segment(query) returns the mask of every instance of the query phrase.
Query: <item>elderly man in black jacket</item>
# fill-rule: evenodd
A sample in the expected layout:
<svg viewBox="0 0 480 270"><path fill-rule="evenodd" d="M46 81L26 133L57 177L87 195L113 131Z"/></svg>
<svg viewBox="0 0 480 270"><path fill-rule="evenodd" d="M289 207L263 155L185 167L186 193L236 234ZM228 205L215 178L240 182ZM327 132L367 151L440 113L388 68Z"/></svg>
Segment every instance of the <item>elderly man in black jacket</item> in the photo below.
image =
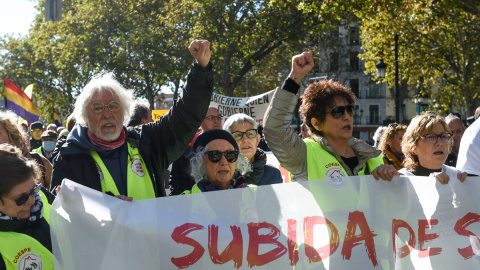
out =
<svg viewBox="0 0 480 270"><path fill-rule="evenodd" d="M183 153L200 125L208 108L213 87L213 74L210 59L210 45L208 41L197 40L190 44L189 49L195 60L188 75L181 99L176 104L165 116L154 122L135 127L126 128L131 112L132 92L122 87L113 77L111 73L97 75L84 87L75 104L74 114L77 122L54 161L52 184L53 190L65 178L97 190L125 200L137 200L165 196L165 188L160 174Z"/></svg>

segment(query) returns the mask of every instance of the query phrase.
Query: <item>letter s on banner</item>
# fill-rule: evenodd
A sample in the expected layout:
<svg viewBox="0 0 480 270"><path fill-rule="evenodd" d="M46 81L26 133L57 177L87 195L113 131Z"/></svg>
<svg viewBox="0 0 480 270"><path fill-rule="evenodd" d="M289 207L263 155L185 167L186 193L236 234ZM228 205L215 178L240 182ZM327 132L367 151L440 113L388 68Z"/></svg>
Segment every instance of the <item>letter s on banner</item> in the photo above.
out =
<svg viewBox="0 0 480 270"><path fill-rule="evenodd" d="M463 217L457 221L454 227L454 230L460 235L470 237L470 242L473 244L472 242L476 242L477 246L477 249L480 245L480 240L475 234L468 230L466 228L473 223L479 222L480 220L480 215L475 213L469 212ZM461 256L466 260L474 256L475 255L472 246L473 245L463 248L458 248L458 251Z"/></svg>
<svg viewBox="0 0 480 270"><path fill-rule="evenodd" d="M201 225L193 223L187 223L175 228L171 236L173 240L177 243L189 245L195 249L191 253L185 256L177 258L172 257L170 261L180 269L188 267L194 264L203 256L205 249L198 242L191 238L187 237L190 232L198 230L203 230L204 227Z"/></svg>

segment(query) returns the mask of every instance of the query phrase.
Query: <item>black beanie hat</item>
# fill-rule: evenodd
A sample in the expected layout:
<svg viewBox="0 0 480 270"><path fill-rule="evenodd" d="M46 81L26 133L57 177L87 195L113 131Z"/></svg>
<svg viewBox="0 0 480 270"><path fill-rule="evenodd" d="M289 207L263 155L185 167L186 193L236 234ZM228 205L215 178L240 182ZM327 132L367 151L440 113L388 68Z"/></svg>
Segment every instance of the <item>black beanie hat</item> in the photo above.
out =
<svg viewBox="0 0 480 270"><path fill-rule="evenodd" d="M43 129L43 127L42 123L38 122L35 122L31 124L30 129L31 130L39 129Z"/></svg>
<svg viewBox="0 0 480 270"><path fill-rule="evenodd" d="M235 140L231 134L225 130L219 129L214 129L205 132L199 135L196 139L193 146L193 150L197 153L197 148L200 147L205 148L207 144L214 140L218 139L222 139L227 141L233 146L236 151L240 151L239 150L238 146Z"/></svg>

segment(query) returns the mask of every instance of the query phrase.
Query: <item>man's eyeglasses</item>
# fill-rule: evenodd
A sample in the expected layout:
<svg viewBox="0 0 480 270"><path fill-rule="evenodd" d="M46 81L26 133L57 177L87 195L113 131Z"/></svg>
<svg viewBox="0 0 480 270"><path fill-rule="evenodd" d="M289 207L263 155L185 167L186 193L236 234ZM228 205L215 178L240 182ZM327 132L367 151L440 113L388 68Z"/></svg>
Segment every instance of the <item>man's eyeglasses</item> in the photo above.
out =
<svg viewBox="0 0 480 270"><path fill-rule="evenodd" d="M448 133L443 133L439 135L435 134L427 134L420 136L420 138L426 140L426 142L430 143L431 144L435 144L437 141L439 137L441 141L447 144L452 137L452 134Z"/></svg>
<svg viewBox="0 0 480 270"><path fill-rule="evenodd" d="M215 163L219 162L222 158L223 154L225 156L226 160L230 163L231 163L235 162L238 158L239 152L233 150L222 152L214 150L215 151L208 151L205 153L207 156L210 162Z"/></svg>
<svg viewBox="0 0 480 270"><path fill-rule="evenodd" d="M344 106L341 106L333 107L330 112L327 112L327 114L331 114L335 119L338 119L343 117L345 113L345 111L351 116L353 116L354 109L354 105L348 105Z"/></svg>
<svg viewBox="0 0 480 270"><path fill-rule="evenodd" d="M42 184L36 184L32 190L28 193L27 194L23 194L17 199L15 199L15 202L17 206L21 206L25 204L28 200L30 196L36 196L40 190L42 186Z"/></svg>
<svg viewBox="0 0 480 270"><path fill-rule="evenodd" d="M104 103L96 102L94 102L91 106L92 110L96 113L104 112L105 106L112 112L115 112L119 110L121 106L119 102L117 101L112 101L106 105Z"/></svg>
<svg viewBox="0 0 480 270"><path fill-rule="evenodd" d="M212 121L216 120L218 121L222 121L222 116L218 115L220 116L208 116L204 118L207 120Z"/></svg>
<svg viewBox="0 0 480 270"><path fill-rule="evenodd" d="M248 139L254 139L257 135L257 130L255 129L250 129L245 132L239 131L232 132L232 134L236 141L238 141L242 140L244 133Z"/></svg>

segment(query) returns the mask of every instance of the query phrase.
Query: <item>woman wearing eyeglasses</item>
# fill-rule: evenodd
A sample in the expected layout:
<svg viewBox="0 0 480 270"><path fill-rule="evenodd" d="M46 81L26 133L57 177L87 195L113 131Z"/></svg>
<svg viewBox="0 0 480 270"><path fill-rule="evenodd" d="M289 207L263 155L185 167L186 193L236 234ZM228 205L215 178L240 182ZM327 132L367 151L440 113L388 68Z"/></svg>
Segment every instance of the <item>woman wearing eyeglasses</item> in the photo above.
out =
<svg viewBox="0 0 480 270"><path fill-rule="evenodd" d="M191 162L191 174L197 182L190 191L183 194L206 192L218 190L232 189L246 187L247 183L245 179L242 175L248 170L248 162L244 156L240 153L237 143L230 133L224 130L211 130L201 134L197 137L193 146L194 152Z"/></svg>
<svg viewBox="0 0 480 270"><path fill-rule="evenodd" d="M248 183L258 185L266 185L278 183L282 183L283 181L279 170L272 166L266 165L267 157L264 151L257 147L260 141L260 135L258 134L256 121L251 117L245 114L237 114L230 116L224 124L223 129L229 131L233 136L241 152L249 161L251 168L245 175Z"/></svg>
<svg viewBox="0 0 480 270"><path fill-rule="evenodd" d="M352 137L353 129L353 117L355 106L355 95L345 86L333 80L323 80L310 84L303 94L300 112L304 122L309 128L312 134L310 138L303 140L295 135L290 125L298 98L297 94L302 80L310 71L314 64L311 52L305 52L292 58L292 69L290 75L281 88L276 90L265 116L265 123L264 132L268 145L283 167L290 171L293 180L308 180L358 175L373 174L375 169L383 164L381 152L362 141Z"/></svg>
<svg viewBox="0 0 480 270"><path fill-rule="evenodd" d="M48 211L44 206L49 205L45 200L48 198L53 201L53 196L46 190L42 188L41 184L36 184L36 180L42 175L37 164L31 160L26 160L22 155L19 149L8 144L0 144L0 255L0 269L53 269L53 259L49 225L48 220L45 216Z"/></svg>
<svg viewBox="0 0 480 270"><path fill-rule="evenodd" d="M452 134L450 129L443 118L433 113L428 113L413 118L403 137L402 146L402 150L405 155L404 168L398 172L404 175L429 176L435 176L442 184L446 184L452 179L457 179L462 182L467 178L467 173L463 173L450 166L444 165L452 146Z"/></svg>

